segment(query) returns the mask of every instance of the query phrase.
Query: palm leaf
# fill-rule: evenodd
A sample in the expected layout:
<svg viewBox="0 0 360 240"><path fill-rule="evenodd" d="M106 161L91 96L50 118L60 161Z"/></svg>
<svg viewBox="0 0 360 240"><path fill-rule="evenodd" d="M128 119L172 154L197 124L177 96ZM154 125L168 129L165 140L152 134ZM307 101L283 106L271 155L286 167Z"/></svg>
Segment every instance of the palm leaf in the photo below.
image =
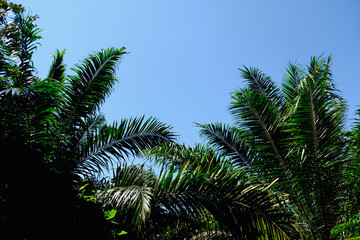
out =
<svg viewBox="0 0 360 240"><path fill-rule="evenodd" d="M131 224L136 226L137 231L140 231L149 215L151 210L150 206L152 198L153 185L155 180L153 174L149 169L145 169L143 165L126 165L118 167L115 174L112 182L109 187L97 194L96 197L97 201L102 203L105 209L117 209L122 219L131 219Z"/></svg>
<svg viewBox="0 0 360 240"><path fill-rule="evenodd" d="M14 87L19 88L26 86L31 86L37 79L32 75L35 70L32 61L32 57L37 47L40 36L40 29L35 25L36 16L25 16L22 10L16 11L13 9L12 21L8 21L6 25L1 30L1 35L6 44L1 51L7 64L6 65L9 70L5 70L5 75L10 78Z"/></svg>
<svg viewBox="0 0 360 240"><path fill-rule="evenodd" d="M249 154L251 154L251 145L255 143L251 141L251 136L245 131L240 130L236 128L225 125L221 123L214 123L210 124L202 124L204 125L196 124L201 128L200 132L200 136L204 137L213 148L221 152L225 155L231 158L231 159L235 164L239 164L240 166L249 168L250 172L254 170L252 165L253 157Z"/></svg>
<svg viewBox="0 0 360 240"><path fill-rule="evenodd" d="M235 236L254 236L267 229L271 229L279 235L287 239L287 235L286 231L282 231L284 225L289 225L282 219L286 214L280 209L274 208L276 200L271 198L267 188L257 180L252 181L245 172L235 169L230 162L221 157L216 160L203 161L201 165L193 164L194 159L190 160L187 158L182 159L183 165L179 167L176 163L161 174L153 197L166 209L176 215L188 215L195 219L207 218L206 214L211 213L220 224L221 228L226 231L230 231ZM176 151L173 159L169 151L156 151L152 153L162 155L170 160L188 156L192 148L182 149L187 154L180 154ZM256 224L260 218L263 222L262 229ZM191 156L202 156L201 154L197 155L195 151ZM289 233L295 230L288 227Z"/></svg>
<svg viewBox="0 0 360 240"><path fill-rule="evenodd" d="M87 135L86 140L80 147L81 151L81 155L77 161L77 171L85 173L88 172L98 171L99 169L108 171L115 159L122 160L131 155L141 154L142 150L151 148L166 142L170 142L174 140L175 136L170 130L170 127L160 122L155 118L148 118L140 117L136 118L124 119L118 123L115 122L112 126L103 125L97 132Z"/></svg>
<svg viewBox="0 0 360 240"><path fill-rule="evenodd" d="M167 168L171 167L180 168L186 164L190 164L188 168L195 168L201 166L206 166L210 168L217 165L219 162L223 160L223 157L215 152L210 148L201 144L195 144L195 147L189 147L184 144L170 143L164 143L159 146L149 149L144 152L144 156L149 160L153 161L157 164L162 166L162 168Z"/></svg>
<svg viewBox="0 0 360 240"><path fill-rule="evenodd" d="M53 57L54 58L51 66L49 71L48 78L54 81L58 81L63 82L65 78L65 66L63 62L63 58L65 53L65 51L64 49L61 53L58 49Z"/></svg>
<svg viewBox="0 0 360 240"><path fill-rule="evenodd" d="M302 187L302 193L305 197L307 207L312 213L310 225L312 225L314 233L317 237L328 238L330 233L331 227L335 225L338 214L335 209L339 208L339 203L340 199L336 197L341 191L341 186L342 178L341 169L344 164L342 157L344 150L344 143L341 139L341 135L344 130L344 104L339 96L331 78L331 74L329 70L331 57L326 60L317 58L312 58L308 70L308 75L300 81L297 87L299 95L291 101L295 101L296 109L291 117L289 131L293 139L296 139L296 147L298 151L302 150L302 160L299 164L299 168L297 172L297 180ZM297 154L289 156L292 158L298 158Z"/></svg>
<svg viewBox="0 0 360 240"><path fill-rule="evenodd" d="M279 89L269 76L265 75L262 71L257 68L252 67L248 68L244 66L243 65L244 69L238 69L240 70L242 74L242 78L246 81L249 88L258 92L265 96L275 103L280 107L282 105L278 104L283 101L283 97Z"/></svg>
<svg viewBox="0 0 360 240"><path fill-rule="evenodd" d="M304 72L300 65L298 65L294 63L289 63L288 66L287 71L286 69L287 73L285 76L282 86L282 91L285 98L287 102L292 102L299 94L300 88L299 90L299 85L301 81L305 76Z"/></svg>
<svg viewBox="0 0 360 240"><path fill-rule="evenodd" d="M69 84L65 91L65 101L61 109L61 115L66 124L72 125L76 125L80 122L82 118L92 115L97 111L105 99L110 93L116 81L115 74L116 67L122 55L126 54L123 47L119 49L111 48L90 55L89 57L84 60L82 64L76 66L76 68L72 69L77 75L69 76Z"/></svg>
<svg viewBox="0 0 360 240"><path fill-rule="evenodd" d="M254 140L250 139L249 141L254 143L252 147L253 155L257 155L261 154L261 156L257 156L257 158L262 160L252 164L253 166L257 168L257 172L262 174L266 178L274 180L279 177L281 181L287 181L287 176L283 173L289 171L289 167L285 159L286 152L282 150L282 145L279 140L283 138L282 128L281 125L283 120L281 111L276 104L275 104L264 95L257 91L245 88L233 94L233 101L230 106L231 113L240 129L245 129Z"/></svg>
<svg viewBox="0 0 360 240"><path fill-rule="evenodd" d="M207 231L194 235L190 240L225 240L229 240L236 239L230 234L225 232L217 231Z"/></svg>

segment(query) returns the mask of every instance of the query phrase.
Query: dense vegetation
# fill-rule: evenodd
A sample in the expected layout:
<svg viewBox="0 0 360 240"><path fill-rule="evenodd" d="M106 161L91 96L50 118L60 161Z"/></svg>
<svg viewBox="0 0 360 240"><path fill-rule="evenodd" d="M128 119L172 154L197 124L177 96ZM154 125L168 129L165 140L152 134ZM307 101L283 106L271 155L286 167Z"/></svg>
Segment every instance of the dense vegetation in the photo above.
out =
<svg viewBox="0 0 360 240"><path fill-rule="evenodd" d="M176 136L169 126L152 117L131 118L108 124L99 110L116 83L115 71L120 59L126 54L125 48L112 48L93 53L72 69L72 75L68 75L63 61L64 51L56 51L46 78L40 79L32 62L32 57L38 45L40 31L35 23L37 17L27 15L21 5L1 1L0 30L0 147L3 153L0 171L0 234L15 239L330 239L360 238L359 192L359 148L360 120L356 120L350 132L345 129L346 105L330 75L331 58L312 57L308 66L304 67L290 63L281 88L257 68L240 69L247 85L233 93L229 110L234 119L233 127L220 123L198 124L201 135L209 144L190 147L176 143ZM137 156L157 164L161 171L158 175L144 165L125 164L129 155ZM101 178L113 168L117 169L110 178Z"/></svg>

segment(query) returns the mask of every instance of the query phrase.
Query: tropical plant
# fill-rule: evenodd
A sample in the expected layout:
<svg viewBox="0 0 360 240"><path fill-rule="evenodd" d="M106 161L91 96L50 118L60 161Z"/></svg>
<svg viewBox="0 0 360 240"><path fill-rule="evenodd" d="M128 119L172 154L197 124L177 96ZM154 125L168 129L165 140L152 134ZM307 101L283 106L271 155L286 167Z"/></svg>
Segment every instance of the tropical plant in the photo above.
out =
<svg viewBox="0 0 360 240"><path fill-rule="evenodd" d="M0 231L19 234L19 238L37 237L37 239L75 239L98 236L105 237L105 228L107 223L102 221L103 217L100 207L77 197L76 187L81 181L82 177L92 177L111 168L114 162L120 162L130 155L135 155L146 149L174 140L175 136L167 125L154 118L139 117L121 120L108 125L100 111L101 106L109 95L116 82L115 72L119 61L125 53L125 48L108 48L92 54L72 69L74 75L67 75L63 61L64 51L57 51L47 77L43 80L36 76L36 71L32 61L32 57L38 45L40 29L34 24L37 17L25 15L23 6L1 1L2 10L0 40L0 117L1 149L4 154L0 174L1 202L2 200ZM23 231L15 231L19 227Z"/></svg>
<svg viewBox="0 0 360 240"><path fill-rule="evenodd" d="M103 189L96 196L106 209L116 209L118 215L116 220L119 224L119 229L123 229L129 233L125 236L131 239L185 239L192 237L191 239L267 239L289 239L298 233L288 222L288 215L282 207L277 204L287 201L284 195L280 201L279 195L268 190L271 184L258 181L251 175L235 167L226 159L209 148L199 145L193 148L173 143L165 144L147 151L147 156L162 166L159 176L154 175L151 170L145 169L144 165L136 166L132 165L119 167L112 181Z"/></svg>
<svg viewBox="0 0 360 240"><path fill-rule="evenodd" d="M233 93L230 111L234 119L234 126L217 123L199 125L201 134L213 148L226 155L235 164L246 172L254 174L258 178L267 182L277 181L270 187L273 191L289 195L289 201L286 206L289 212L293 213L292 223L296 226L303 239L329 239L331 230L336 225L342 221L344 205L349 205L349 182L358 183L349 180L349 169L353 169L357 160L350 161L348 140L345 136L345 103L335 86L330 70L331 58L312 57L310 63L306 68L293 63L289 64L281 89L267 76L257 68L244 68L240 70L247 85Z"/></svg>
<svg viewBox="0 0 360 240"><path fill-rule="evenodd" d="M345 169L346 182L343 187L346 188L345 200L342 205L341 211L342 215L341 217L340 224L333 228L331 234L332 238L341 239L359 239L360 237L359 222L360 224L360 216L359 212L360 208L360 181L359 183L360 175L360 154L359 156L360 150L360 140L360 110L357 110L357 118L354 123L350 131L346 132L345 137L347 141L347 153L348 163Z"/></svg>

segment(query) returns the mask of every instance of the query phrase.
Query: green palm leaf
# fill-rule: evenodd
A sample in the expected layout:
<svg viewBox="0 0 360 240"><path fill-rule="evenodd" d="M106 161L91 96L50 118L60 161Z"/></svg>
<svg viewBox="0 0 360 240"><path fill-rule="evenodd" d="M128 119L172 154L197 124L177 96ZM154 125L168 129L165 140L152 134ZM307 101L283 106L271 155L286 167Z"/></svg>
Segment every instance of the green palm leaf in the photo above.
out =
<svg viewBox="0 0 360 240"><path fill-rule="evenodd" d="M211 213L219 223L222 229L226 231L230 231L233 236L255 236L270 229L280 236L279 239L288 239L286 232L295 232L291 227L286 228L287 222L282 218L287 215L279 208L275 207L276 200L272 198L268 191L270 186L265 185L242 171L235 168L229 161L218 155L216 161L210 158L206 161L196 160L188 155L202 157L202 153L196 153L188 154L194 149L190 148L180 150L176 148L174 156L166 147L164 151L155 150L149 152L155 155L159 155L171 161L177 159L176 163L166 170L162 171L154 193L154 198L158 201L169 211L176 215L186 215L190 216L194 219L208 218L207 214ZM184 163L179 168L178 162ZM180 155L181 151L185 152ZM259 222L263 222L262 226ZM162 148L162 146L156 148Z"/></svg>
<svg viewBox="0 0 360 240"><path fill-rule="evenodd" d="M58 49L53 57L54 58L51 66L49 71L48 78L54 81L58 81L63 82L65 78L65 66L63 62L63 58L65 53L65 51L64 49L61 53Z"/></svg>
<svg viewBox="0 0 360 240"><path fill-rule="evenodd" d="M300 65L289 64L281 93L269 78L256 68L244 68L241 74L249 85L233 93L233 101L230 106L230 111L235 121L235 127L224 127L220 124L214 124L202 125L201 133L209 142L213 146L227 155L230 159L244 162L244 156L250 156L251 162L251 168L242 168L248 172L254 172L256 176L265 181L270 182L277 179L276 183L271 186L271 191L288 193L290 202L284 203L284 207L290 210L296 219L290 218L297 226L301 234L311 239L329 239L331 227L335 225L341 213L335 209L342 207L348 181L346 175L350 172L349 167L354 164L347 161L344 134L344 117L345 105L332 81L330 69L330 58L324 59L312 57L307 70L307 75ZM241 149L245 150L243 154L239 154Z"/></svg>
<svg viewBox="0 0 360 240"><path fill-rule="evenodd" d="M253 156L251 156L251 145L255 143L251 141L251 136L245 131L219 123L214 123L210 124L197 125L201 128L200 131L200 136L204 137L213 148L221 152L225 155L231 158L231 159L235 164L239 164L240 166L249 168L250 171L253 171L252 160L253 162Z"/></svg>
<svg viewBox="0 0 360 240"><path fill-rule="evenodd" d="M287 152L283 151L283 146L279 140L283 138L282 126L283 118L282 112L274 102L266 96L255 90L245 88L233 94L233 101L230 106L230 110L235 120L236 124L249 133L250 139L249 141L254 143L252 146L253 155L258 157L254 158L262 160L252 164L252 165L257 168L257 172L263 174L264 177L274 180L277 178L286 181L287 177L283 173L289 171L289 167L284 158Z"/></svg>
<svg viewBox="0 0 360 240"><path fill-rule="evenodd" d="M247 86L251 89L256 91L260 93L268 98L276 104L278 104L278 107L281 107L280 103L283 101L283 97L280 90L279 89L276 85L271 79L271 78L263 73L258 68L254 68L252 67L248 68L244 66L243 65L244 69L238 69L240 70L242 74L242 78L247 82Z"/></svg>
<svg viewBox="0 0 360 240"><path fill-rule="evenodd" d="M145 157L150 160L155 162L157 164L162 166L162 169L171 168L171 167L180 168L185 164L189 164L189 168L193 169L201 166L205 166L210 169L212 166L216 166L219 162L223 160L223 157L210 148L201 144L195 144L195 147L189 147L184 144L179 144L171 142L172 143L165 143L153 148L149 149L144 152Z"/></svg>
<svg viewBox="0 0 360 240"><path fill-rule="evenodd" d="M143 165L125 165L117 168L114 178L109 187L102 191L96 195L97 201L102 203L105 209L117 209L119 214L123 220L130 219L132 224L136 226L137 231L140 231L149 215L151 210L150 206L153 194L154 175L149 169L145 169Z"/></svg>
<svg viewBox="0 0 360 240"><path fill-rule="evenodd" d="M302 187L302 192L306 197L307 207L312 213L313 217L310 223L314 228L314 232L326 240L329 237L331 228L335 225L338 214L335 209L339 208L340 199L338 194L342 192L342 170L344 163L342 156L344 152L344 142L340 136L344 131L344 117L345 105L339 96L331 78L331 74L329 70L331 57L326 60L316 58L312 58L308 70L308 75L300 81L297 87L299 95L292 100L296 106L294 113L291 117L289 131L295 140L298 151L302 150L302 160L299 164L297 180ZM299 158L295 155L289 155L290 158Z"/></svg>
<svg viewBox="0 0 360 240"><path fill-rule="evenodd" d="M100 169L109 171L115 159L124 160L127 156L140 154L142 150L154 147L164 142L174 141L175 135L169 131L170 127L160 122L155 118L151 117L147 119L143 117L136 118L124 119L120 122L110 126L104 124L95 132L90 132L86 137L86 141L80 146L81 154L77 161L77 171L84 173L85 172L89 173Z"/></svg>
<svg viewBox="0 0 360 240"><path fill-rule="evenodd" d="M65 91L65 101L60 112L63 119L68 125L79 124L82 118L89 116L95 113L99 108L105 99L110 93L116 81L115 74L116 67L122 55L126 54L123 47L119 49L111 48L90 55L89 57L84 60L82 64L76 66L76 68L72 69L77 75L69 76L69 84Z"/></svg>
<svg viewBox="0 0 360 240"><path fill-rule="evenodd" d="M300 88L299 90L299 85L302 80L305 76L304 72L300 65L298 65L293 63L289 63L288 66L287 70L287 74L285 76L284 81L282 85L282 90L284 97L285 98L287 102L292 102L299 94Z"/></svg>

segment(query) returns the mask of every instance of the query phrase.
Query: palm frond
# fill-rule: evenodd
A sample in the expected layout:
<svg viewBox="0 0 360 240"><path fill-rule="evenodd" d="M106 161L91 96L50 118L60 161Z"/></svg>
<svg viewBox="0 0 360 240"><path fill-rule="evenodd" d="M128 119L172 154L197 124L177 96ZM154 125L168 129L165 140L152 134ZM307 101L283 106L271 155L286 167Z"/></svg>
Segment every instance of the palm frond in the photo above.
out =
<svg viewBox="0 0 360 240"><path fill-rule="evenodd" d="M248 88L244 88L233 94L233 101L230 106L230 111L240 129L243 129L249 133L250 137L256 140L249 140L254 143L252 147L252 151L257 154L262 154L260 158L262 158L261 162L253 163L259 173L264 174L264 177L274 180L274 179L279 178L284 181L286 178L282 172L287 171L288 167L284 159L286 153L282 149L282 145L279 140L282 139L283 134L281 125L283 120L281 111L276 104L275 104L264 95L254 90Z"/></svg>
<svg viewBox="0 0 360 240"><path fill-rule="evenodd" d="M61 109L61 114L66 124L75 125L82 121L78 118L84 118L95 113L99 108L105 99L110 93L116 81L115 72L117 65L122 56L126 53L123 48L117 49L113 48L109 48L93 54L84 60L82 64L76 66L76 68L72 69L77 75L69 76L69 82L65 92L65 101Z"/></svg>
<svg viewBox="0 0 360 240"><path fill-rule="evenodd" d="M251 141L251 136L245 131L219 123L214 123L210 124L202 124L204 125L196 124L201 128L200 132L200 136L204 137L213 148L221 152L225 155L231 158L234 163L239 165L243 167L247 167L251 171L253 171L252 160L253 162L253 156L251 156L251 147L255 143Z"/></svg>
<svg viewBox="0 0 360 240"><path fill-rule="evenodd" d="M131 155L136 155L141 153L145 149L151 148L166 142L170 142L175 139L175 135L169 130L172 128L154 118L151 117L146 120L144 116L137 118L124 119L117 123L115 122L112 126L104 125L96 132L88 135L82 146L80 146L81 151L81 155L77 161L77 171L84 173L88 172L88 173L105 170L109 170L115 160L113 159L122 160Z"/></svg>
<svg viewBox="0 0 360 240"><path fill-rule="evenodd" d="M276 200L270 197L268 190L270 186L264 185L257 180L251 180L252 178L244 172L236 169L228 160L222 159L209 168L210 160L208 161L208 165L198 165L194 168L190 162L182 161L185 163L181 166L171 166L167 171L163 171L159 178L154 194L154 198L168 211L176 215L188 215L195 219L204 217L207 218L206 214L211 213L219 223L222 230L229 231L235 236L255 236L265 229L270 228L280 236L288 239L286 231L282 231L281 229L289 230L289 232L295 232L293 228L290 230L283 227L287 225L283 218L286 215L282 209L275 207ZM262 231L256 223L261 218L264 224ZM172 159L173 159L167 150L163 156ZM156 152L161 155L165 152ZM177 152L174 156L178 157Z"/></svg>
<svg viewBox="0 0 360 240"><path fill-rule="evenodd" d="M56 50L56 55L53 56L53 61L49 71L48 78L52 80L53 81L58 81L63 82L65 78L65 64L63 63L64 53L65 55L65 51L64 49L61 53L59 50Z"/></svg>
<svg viewBox="0 0 360 240"><path fill-rule="evenodd" d="M5 26L1 30L1 36L6 43L6 44L1 50L3 56L8 70L5 70L5 76L10 80L13 87L16 88L28 87L35 83L38 80L32 75L35 70L32 61L32 57L38 45L38 41L40 38L40 29L35 25L36 16L26 16L23 10L17 11L13 8L13 16L11 20L7 22Z"/></svg>
<svg viewBox="0 0 360 240"><path fill-rule="evenodd" d="M185 144L169 143L164 143L159 146L149 149L144 152L144 156L149 160L154 161L157 165L161 165L163 169L172 167L179 168L186 164L189 164L189 169L197 168L199 166L211 168L213 166L215 166L220 162L224 160L224 158L221 154L217 154L214 150L205 146L201 144L197 144L193 147L186 146Z"/></svg>
<svg viewBox="0 0 360 240"><path fill-rule="evenodd" d="M291 133L292 138L296 140L296 148L303 151L297 174L297 180L302 188L302 192L306 197L307 207L314 217L310 224L314 226L315 232L321 236L326 238L329 236L331 227L336 224L337 214L335 209L339 207L339 198L334 197L341 192L341 185L342 179L341 169L344 164L342 155L344 154L344 144L341 135L344 130L344 118L345 104L339 96L331 78L331 74L329 70L331 57L326 60L316 58L312 58L308 70L308 75L299 82L299 95L294 99L296 106L294 113L291 118L289 128L287 131ZM291 158L298 158L297 154L288 156ZM290 145L294 141L288 141Z"/></svg>
<svg viewBox="0 0 360 240"><path fill-rule="evenodd" d="M285 98L287 102L293 102L296 97L298 97L300 89L299 90L299 85L302 80L305 76L305 73L301 66L297 64L293 63L289 63L287 69L287 73L285 76L282 86L282 91Z"/></svg>
<svg viewBox="0 0 360 240"><path fill-rule="evenodd" d="M139 232L144 224L150 213L153 188L152 188L155 180L153 174L150 169L145 169L144 165L124 165L117 168L114 178L109 187L104 190L99 192L96 196L96 201L102 203L105 209L116 209L120 212L118 214L124 218L131 219L131 224L135 225Z"/></svg>
<svg viewBox="0 0 360 240"><path fill-rule="evenodd" d="M248 68L244 66L243 65L244 69L238 69L240 70L242 74L242 78L245 79L250 89L258 91L260 93L275 102L280 102L284 99L279 89L269 76L265 75L262 71L257 68L252 67Z"/></svg>
<svg viewBox="0 0 360 240"><path fill-rule="evenodd" d="M236 239L230 234L225 232L217 231L207 231L194 235L196 236L191 236L193 237L189 240L231 240Z"/></svg>

